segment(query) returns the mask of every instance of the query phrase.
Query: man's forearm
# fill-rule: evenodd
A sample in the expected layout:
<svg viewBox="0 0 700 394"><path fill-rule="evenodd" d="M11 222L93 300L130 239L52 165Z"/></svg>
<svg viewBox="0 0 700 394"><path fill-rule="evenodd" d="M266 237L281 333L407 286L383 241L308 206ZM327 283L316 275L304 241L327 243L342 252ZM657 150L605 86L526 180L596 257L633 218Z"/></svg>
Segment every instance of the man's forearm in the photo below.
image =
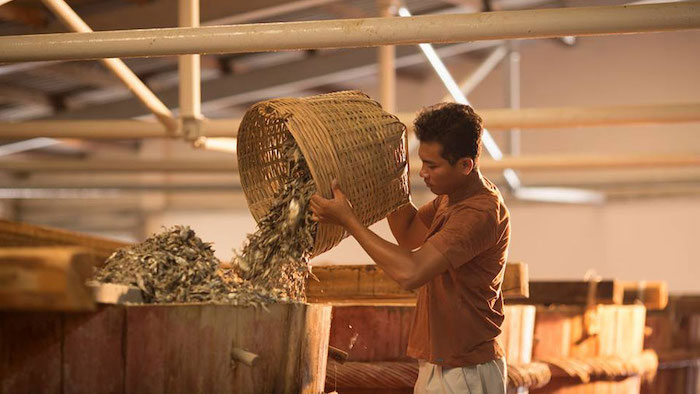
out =
<svg viewBox="0 0 700 394"><path fill-rule="evenodd" d="M413 249L412 245L408 245L410 242L408 235L412 222L416 219L418 209L410 202L401 207L396 211L387 216L387 220L391 230L399 245L408 247L409 249Z"/></svg>
<svg viewBox="0 0 700 394"><path fill-rule="evenodd" d="M346 225L347 231L353 236L368 254L391 278L403 286L413 278L417 269L417 264L413 258L413 254L410 250L394 244L383 239L363 225L359 220L355 219Z"/></svg>

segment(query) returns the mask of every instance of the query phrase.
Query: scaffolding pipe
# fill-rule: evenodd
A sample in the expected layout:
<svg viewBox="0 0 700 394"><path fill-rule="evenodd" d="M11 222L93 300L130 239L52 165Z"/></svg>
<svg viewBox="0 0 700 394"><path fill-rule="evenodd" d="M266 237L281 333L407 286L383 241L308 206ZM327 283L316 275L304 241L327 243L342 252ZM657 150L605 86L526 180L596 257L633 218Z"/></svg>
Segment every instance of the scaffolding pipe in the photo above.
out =
<svg viewBox="0 0 700 394"><path fill-rule="evenodd" d="M493 130L507 130L513 128L522 128L529 132L539 129L553 128L666 124L700 122L700 103L683 103L681 104L590 107L565 107L506 109L483 109L478 111L486 127ZM23 139L43 137L56 138L117 139L159 138L164 136L161 125L153 121L105 119L106 120L46 120L4 123L0 122L0 136L5 139ZM236 137L241 119L202 119L201 134L208 137ZM396 114L401 121L410 127L415 116L413 112Z"/></svg>
<svg viewBox="0 0 700 394"><path fill-rule="evenodd" d="M139 78L126 65L121 59L103 58L102 63L116 75L156 117L165 126L167 131L175 131L177 128L177 123L171 112ZM57 34L65 36L97 34L80 18L64 0L42 0L45 6L49 8L67 27L79 33L69 33ZM61 52L61 48L54 48L57 52ZM1 42L0 47L5 46Z"/></svg>
<svg viewBox="0 0 700 394"><path fill-rule="evenodd" d="M396 112L396 81L395 46L387 45L378 47L378 59L380 90L380 101L385 111L392 113ZM398 5L396 0L378 0L378 4L382 17L391 17L395 15Z"/></svg>
<svg viewBox="0 0 700 394"><path fill-rule="evenodd" d="M178 57L180 86L179 87L180 115L182 122L182 129L184 137L191 140L196 139L199 135L198 121L202 118L201 109L201 70L200 55L194 54L192 55L182 55ZM179 0L179 10L178 15L180 27L198 27L200 22L199 0Z"/></svg>
<svg viewBox="0 0 700 394"><path fill-rule="evenodd" d="M186 28L142 29L85 33L51 34L0 37L0 62L138 57L195 54L236 53L287 50L360 47L428 43L447 43L497 39L544 38L567 36L584 36L688 30L700 28L700 1L657 4L509 11L470 14L432 15L398 18L375 18L256 24Z"/></svg>
<svg viewBox="0 0 700 394"><path fill-rule="evenodd" d="M501 160L482 159L479 166L481 170L489 171L501 170L508 168L520 170L543 171L617 169L636 169L646 167L691 167L700 166L700 155L684 154L674 155L616 156L535 156L505 157ZM237 164L235 160L141 160L137 159L129 160L104 160L90 159L88 160L0 160L0 171L21 172L210 172L237 172ZM420 168L415 168L411 170L416 176Z"/></svg>

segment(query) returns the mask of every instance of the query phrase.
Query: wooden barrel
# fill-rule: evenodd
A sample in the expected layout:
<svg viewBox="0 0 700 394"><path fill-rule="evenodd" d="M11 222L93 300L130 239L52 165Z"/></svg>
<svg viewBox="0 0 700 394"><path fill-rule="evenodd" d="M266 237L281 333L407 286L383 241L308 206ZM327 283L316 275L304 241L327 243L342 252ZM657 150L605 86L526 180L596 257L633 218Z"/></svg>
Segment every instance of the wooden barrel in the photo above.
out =
<svg viewBox="0 0 700 394"><path fill-rule="evenodd" d="M182 304L178 305L100 305L96 312L82 313L39 312L0 312L0 393L278 393L322 393L324 386L331 310L329 306L301 304L274 304L265 309L209 304Z"/></svg>
<svg viewBox="0 0 700 394"><path fill-rule="evenodd" d="M596 393L600 392L626 394L640 392L641 374L651 368L656 369L655 354L643 353L643 346L645 326L645 308L641 305L599 305L591 306L556 305L547 307L537 306L533 353L533 359L549 363L552 370L552 379L550 383L541 388L532 390L533 393Z"/></svg>

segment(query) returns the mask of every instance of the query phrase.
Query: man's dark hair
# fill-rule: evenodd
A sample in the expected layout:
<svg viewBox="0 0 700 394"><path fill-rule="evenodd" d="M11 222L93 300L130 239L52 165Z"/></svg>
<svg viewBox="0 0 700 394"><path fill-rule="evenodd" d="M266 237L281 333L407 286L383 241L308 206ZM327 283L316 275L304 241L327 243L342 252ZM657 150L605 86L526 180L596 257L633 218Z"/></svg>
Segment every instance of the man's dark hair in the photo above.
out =
<svg viewBox="0 0 700 394"><path fill-rule="evenodd" d="M477 162L481 149L481 138L483 130L481 117L475 113L471 106L454 103L440 103L423 109L414 121L414 128L417 138L422 142L439 142L442 147L442 155L452 166L461 158L468 157Z"/></svg>

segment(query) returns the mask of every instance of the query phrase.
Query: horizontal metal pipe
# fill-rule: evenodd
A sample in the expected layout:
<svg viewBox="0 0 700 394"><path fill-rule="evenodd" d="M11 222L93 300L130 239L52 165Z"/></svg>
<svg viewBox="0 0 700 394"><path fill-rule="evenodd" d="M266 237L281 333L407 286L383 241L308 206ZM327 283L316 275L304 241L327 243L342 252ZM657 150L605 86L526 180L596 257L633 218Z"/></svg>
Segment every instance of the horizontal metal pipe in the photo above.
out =
<svg viewBox="0 0 700 394"><path fill-rule="evenodd" d="M519 170L533 170L542 171L612 169L654 167L677 167L700 166L700 155L686 155L680 154L676 155L612 156L535 156L505 157L501 160L483 160L480 168L484 170L502 170L508 168Z"/></svg>
<svg viewBox="0 0 700 394"><path fill-rule="evenodd" d="M233 157L229 160L98 160L0 160L0 171L29 172L233 172L237 171L237 162ZM677 167L700 166L700 155L673 155L617 156L536 156L506 157L500 161L482 159L480 166L481 170L501 170L505 168L510 168L520 170L568 170L591 169L659 167ZM416 173L420 168L412 168Z"/></svg>
<svg viewBox="0 0 700 394"><path fill-rule="evenodd" d="M700 122L700 103L680 103L676 104L629 105L589 107L556 107L511 109L507 108L487 109L479 109L475 110L483 120L484 126L490 130L505 130L513 128L531 129L569 127L617 126L624 125L646 125L676 123ZM411 126L415 117L415 113L398 113L399 119L408 126Z"/></svg>
<svg viewBox="0 0 700 394"><path fill-rule="evenodd" d="M226 161L220 160L125 160L9 160L0 160L0 171L29 172L233 172L237 171L237 161L232 155L231 160Z"/></svg>
<svg viewBox="0 0 700 394"><path fill-rule="evenodd" d="M656 105L637 105L589 107L557 107L549 108L493 109L476 110L482 117L487 128L491 129L532 128L582 127L603 126L659 124L694 122L700 122L700 103L677 103L679 104Z"/></svg>
<svg viewBox="0 0 700 394"><path fill-rule="evenodd" d="M675 3L509 11L470 14L430 15L400 18L376 18L257 24L187 28L144 29L79 33L48 34L0 37L0 62L138 57L192 54L236 53L323 48L343 48L426 43L446 43L496 39L543 38L566 36L584 36L688 30L700 28L700 1Z"/></svg>
<svg viewBox="0 0 700 394"><path fill-rule="evenodd" d="M7 139L20 139L33 138L40 136L55 138L115 139L125 139L158 138L169 137L164 131L162 124L151 121L133 120L106 119L102 120L47 120L4 123L0 123L0 138ZM228 119L224 120L202 120L202 126L203 134L212 137L235 137L240 123L240 119Z"/></svg>
<svg viewBox="0 0 700 394"><path fill-rule="evenodd" d="M700 122L700 103L679 103L681 104L590 107L564 107L507 109L481 109L477 111L483 119L486 127L493 130L514 128L535 129L542 128L662 124L696 122ZM102 120L51 120L10 123L0 123L0 137L7 139L32 138L42 137L61 138L121 139L154 138L165 137L162 125L151 121L106 119ZM235 137L240 123L240 119L204 119L202 125L202 135L209 137ZM415 118L415 113L398 113L400 120L410 126Z"/></svg>

